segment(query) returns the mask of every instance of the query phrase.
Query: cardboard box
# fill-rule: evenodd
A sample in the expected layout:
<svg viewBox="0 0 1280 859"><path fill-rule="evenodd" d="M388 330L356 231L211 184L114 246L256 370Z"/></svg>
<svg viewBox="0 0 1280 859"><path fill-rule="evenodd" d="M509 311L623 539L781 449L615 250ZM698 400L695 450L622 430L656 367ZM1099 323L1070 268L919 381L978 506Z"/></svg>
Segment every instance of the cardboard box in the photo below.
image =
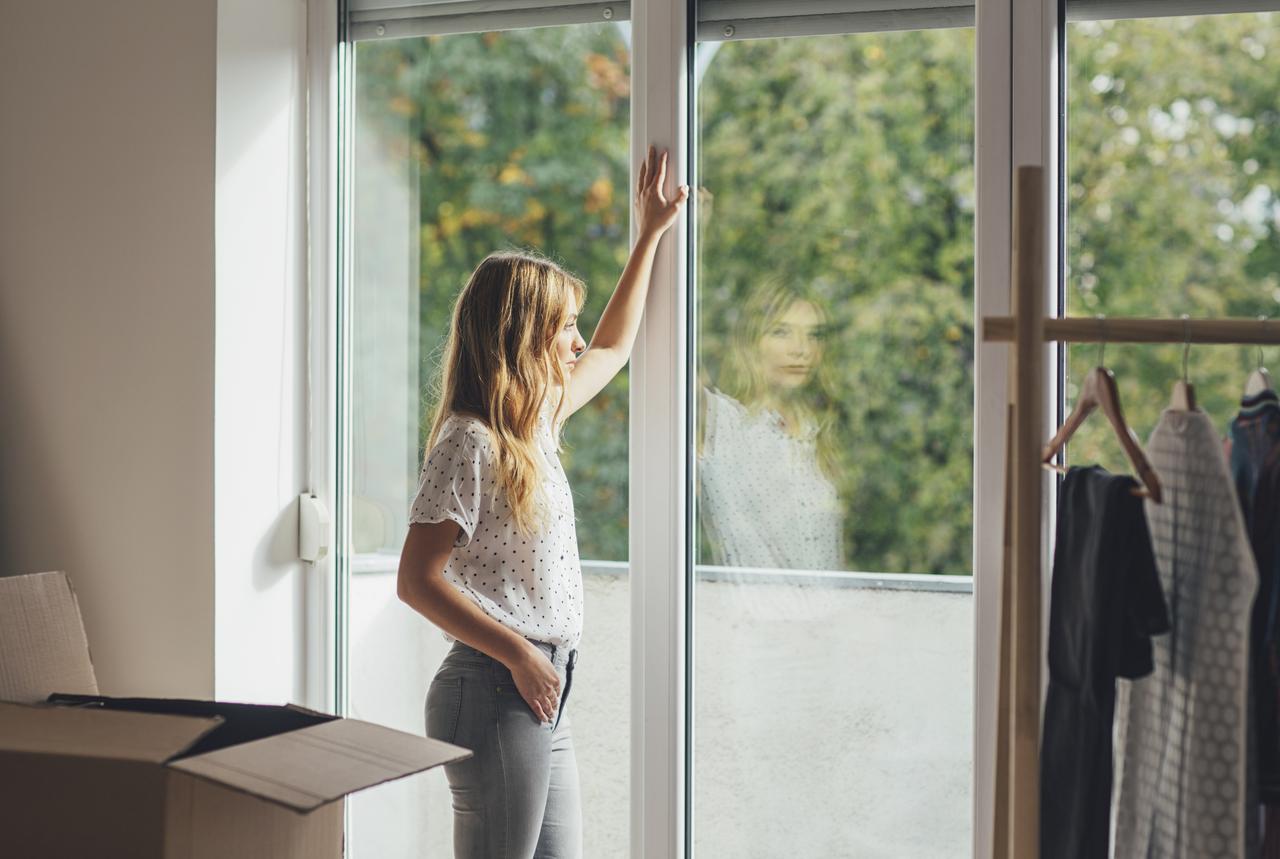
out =
<svg viewBox="0 0 1280 859"><path fill-rule="evenodd" d="M63 572L0 579L0 855L7 857L117 857L169 859L342 857L344 796L364 788L468 757L470 752L451 745L356 720L340 718L296 707L163 699L102 697L98 693L75 595Z"/></svg>

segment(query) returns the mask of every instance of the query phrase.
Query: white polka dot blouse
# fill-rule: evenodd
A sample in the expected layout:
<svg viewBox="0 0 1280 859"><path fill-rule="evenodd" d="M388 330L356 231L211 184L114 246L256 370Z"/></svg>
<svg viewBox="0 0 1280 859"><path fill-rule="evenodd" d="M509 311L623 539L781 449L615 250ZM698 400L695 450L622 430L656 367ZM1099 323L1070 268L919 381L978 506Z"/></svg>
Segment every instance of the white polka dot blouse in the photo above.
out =
<svg viewBox="0 0 1280 859"><path fill-rule="evenodd" d="M545 458L541 494L547 513L542 524L529 534L518 532L493 463L493 453L487 428L481 420L456 414L449 415L422 469L418 492L411 506L409 524L455 521L461 530L444 570L444 577L489 616L528 639L576 649L580 640L583 622L583 588L571 490L558 456L545 409L537 429L537 443Z"/></svg>

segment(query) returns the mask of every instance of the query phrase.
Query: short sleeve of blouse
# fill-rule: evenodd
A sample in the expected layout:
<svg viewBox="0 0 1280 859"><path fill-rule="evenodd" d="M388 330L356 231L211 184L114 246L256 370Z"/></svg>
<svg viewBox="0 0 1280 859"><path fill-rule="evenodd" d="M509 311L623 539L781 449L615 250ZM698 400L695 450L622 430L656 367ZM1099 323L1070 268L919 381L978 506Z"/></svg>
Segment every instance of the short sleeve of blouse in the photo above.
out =
<svg viewBox="0 0 1280 859"><path fill-rule="evenodd" d="M487 446L477 438L475 433L454 423L444 430L430 451L421 473L417 494L410 508L409 523L436 523L448 520L456 522L462 529L455 542L456 547L466 546L473 537L482 509L486 481L485 476L489 466Z"/></svg>
<svg viewBox="0 0 1280 859"><path fill-rule="evenodd" d="M732 398L710 387L703 390L705 406L703 433L703 457L712 457L728 455L745 450L741 437L743 424L746 418L746 410L742 405Z"/></svg>

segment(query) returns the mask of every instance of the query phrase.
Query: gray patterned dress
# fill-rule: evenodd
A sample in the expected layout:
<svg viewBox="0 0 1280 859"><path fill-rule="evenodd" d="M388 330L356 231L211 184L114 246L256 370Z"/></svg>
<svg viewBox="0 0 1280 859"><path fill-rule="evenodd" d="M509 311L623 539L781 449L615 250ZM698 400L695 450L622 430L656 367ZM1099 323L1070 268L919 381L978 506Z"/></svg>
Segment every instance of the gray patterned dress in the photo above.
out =
<svg viewBox="0 0 1280 859"><path fill-rule="evenodd" d="M1116 713L1117 753L1114 805L1115 834L1113 856L1119 859L1209 859L1246 857L1247 719L1249 663L1248 630L1258 575L1218 433L1205 413L1166 410L1152 434L1146 449L1165 490L1163 504L1145 503L1158 571L1170 610L1171 632L1153 640L1155 670L1142 680L1121 681Z"/></svg>

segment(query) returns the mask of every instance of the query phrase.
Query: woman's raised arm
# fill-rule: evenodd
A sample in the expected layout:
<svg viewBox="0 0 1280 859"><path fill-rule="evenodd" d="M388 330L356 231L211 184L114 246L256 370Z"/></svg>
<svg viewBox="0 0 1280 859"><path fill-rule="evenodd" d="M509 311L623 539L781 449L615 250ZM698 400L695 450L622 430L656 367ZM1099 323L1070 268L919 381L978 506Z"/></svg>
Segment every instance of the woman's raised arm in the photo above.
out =
<svg viewBox="0 0 1280 859"><path fill-rule="evenodd" d="M641 169L637 185L636 204L639 235L615 290L600 319L588 348L578 359L568 383L566 413L570 414L589 402L625 365L629 359L645 305L656 249L660 238L675 221L688 196L688 185L679 185L670 196L666 192L668 153L650 146L646 160Z"/></svg>

